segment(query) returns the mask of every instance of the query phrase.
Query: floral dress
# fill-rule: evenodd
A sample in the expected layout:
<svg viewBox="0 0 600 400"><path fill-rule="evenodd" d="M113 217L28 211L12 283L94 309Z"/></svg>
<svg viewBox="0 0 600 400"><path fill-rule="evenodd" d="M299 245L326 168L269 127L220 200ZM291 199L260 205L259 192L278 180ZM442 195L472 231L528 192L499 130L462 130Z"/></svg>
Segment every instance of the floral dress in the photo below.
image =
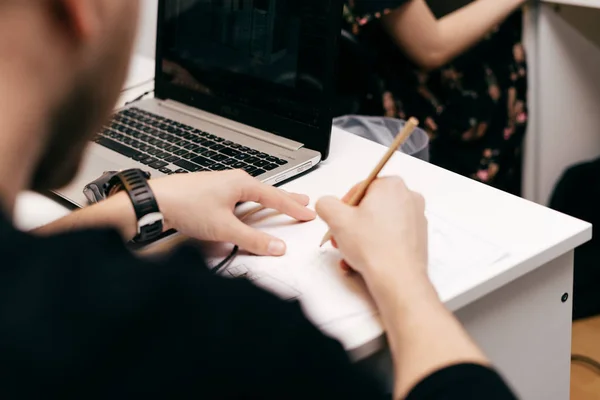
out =
<svg viewBox="0 0 600 400"><path fill-rule="evenodd" d="M421 127L427 131L431 140L431 163L520 196L522 168L522 148L528 119L526 99L527 95L527 70L524 49L522 43L522 11L517 11L473 48L443 67L431 72L424 72L411 63L381 27L380 17L407 1L346 0L343 17L343 29L365 48L372 66L369 72L376 84L367 86L368 93L364 93L357 112L364 115L380 115L404 119L413 115L421 121ZM353 60L342 60L340 68L350 64Z"/></svg>

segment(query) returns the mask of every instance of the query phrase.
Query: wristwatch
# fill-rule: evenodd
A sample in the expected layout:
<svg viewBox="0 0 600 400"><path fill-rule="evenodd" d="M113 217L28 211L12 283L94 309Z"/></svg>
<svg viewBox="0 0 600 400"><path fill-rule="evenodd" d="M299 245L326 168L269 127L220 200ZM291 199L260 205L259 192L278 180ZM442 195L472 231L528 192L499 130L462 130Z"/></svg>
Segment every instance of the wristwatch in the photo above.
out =
<svg viewBox="0 0 600 400"><path fill-rule="evenodd" d="M160 210L154 194L149 185L150 173L137 169L131 169L122 171L112 171L106 172L99 178L85 187L83 192L87 199L92 203L98 203L121 191L126 191L133 205L137 220L137 234L133 241L138 242L149 242L161 236L163 232L164 222L164 217Z"/></svg>

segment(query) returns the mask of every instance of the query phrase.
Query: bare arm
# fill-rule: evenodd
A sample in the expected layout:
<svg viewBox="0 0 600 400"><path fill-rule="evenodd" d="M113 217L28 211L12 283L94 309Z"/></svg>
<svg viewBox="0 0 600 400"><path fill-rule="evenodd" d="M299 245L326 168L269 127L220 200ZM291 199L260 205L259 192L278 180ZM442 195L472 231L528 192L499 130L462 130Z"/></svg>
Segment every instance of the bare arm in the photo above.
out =
<svg viewBox="0 0 600 400"><path fill-rule="evenodd" d="M381 278L370 277L369 288L375 299L385 325L395 368L395 398L400 399L405 397L416 384L435 372L449 366L466 363L489 365L489 361L472 340L458 321L445 307L440 301L434 289L426 276L410 278L403 276L402 288L398 287L398 282L383 276ZM398 267L395 265L390 265L390 270Z"/></svg>
<svg viewBox="0 0 600 400"><path fill-rule="evenodd" d="M136 234L136 219L132 204L125 193L119 193L104 202L74 212L61 219L40 228L33 232L38 235L46 236L86 229L117 229L126 242L134 238Z"/></svg>
<svg viewBox="0 0 600 400"><path fill-rule="evenodd" d="M243 171L228 171L224 172L176 175L165 178L149 181L165 220L165 229L175 229L185 236L204 241L233 243L250 252L259 255L279 256L285 254L285 245L281 240L247 226L234 215L236 204L244 202L254 202L288 215L300 221L308 221L315 218L315 213L306 207L309 201L307 196L291 194L259 182ZM119 193L96 205L77 211L62 219L39 229L35 233L42 235L51 235L59 233L87 229L109 228L118 230L126 242L132 239L137 235L137 220L129 197L124 193Z"/></svg>
<svg viewBox="0 0 600 400"><path fill-rule="evenodd" d="M449 62L482 39L492 28L500 23L526 0L478 0L438 20L435 17L424 0L412 0L382 18L383 25L386 30L411 60L424 69L434 69L440 67Z"/></svg>

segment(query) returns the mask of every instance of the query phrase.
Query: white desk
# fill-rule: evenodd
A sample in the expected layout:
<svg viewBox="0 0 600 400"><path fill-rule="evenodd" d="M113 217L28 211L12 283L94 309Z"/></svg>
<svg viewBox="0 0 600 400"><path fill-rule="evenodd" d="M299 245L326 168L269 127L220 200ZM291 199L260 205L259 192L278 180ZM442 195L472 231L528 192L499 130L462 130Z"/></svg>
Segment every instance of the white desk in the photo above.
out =
<svg viewBox="0 0 600 400"><path fill-rule="evenodd" d="M482 236L507 250L509 255L492 266L473 271L437 286L440 296L450 309L455 313L523 399L565 400L569 395L573 261L573 249L591 238L591 226L532 203L503 193L407 156L394 156L385 173L401 175L413 189L422 193L429 202L435 204L436 211L473 232L480 232ZM285 185L285 189L309 193L314 198L348 188L362 177L362 168L356 162L357 154L368 167L374 164L385 150L382 146L334 129L331 157L316 170ZM337 337L355 358L361 358L385 348L380 322L374 317L362 317L348 320L327 332ZM21 197L17 209L17 224L24 228L31 228L64 215L67 211L42 197L26 194ZM382 370L389 375L391 368L384 356L381 360ZM562 300L564 294L568 295L567 301Z"/></svg>

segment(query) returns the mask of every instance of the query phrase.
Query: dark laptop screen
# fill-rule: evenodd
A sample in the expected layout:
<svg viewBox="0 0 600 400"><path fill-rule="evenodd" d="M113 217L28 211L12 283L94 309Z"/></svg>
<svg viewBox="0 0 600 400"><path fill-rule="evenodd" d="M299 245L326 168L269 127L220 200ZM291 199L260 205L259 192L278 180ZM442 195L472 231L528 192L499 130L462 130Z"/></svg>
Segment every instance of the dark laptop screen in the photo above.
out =
<svg viewBox="0 0 600 400"><path fill-rule="evenodd" d="M161 18L158 43L159 72L157 85L166 89L168 98L174 93L177 100L232 119L286 136L294 136L294 128L285 125L286 121L294 126L314 129L331 123L331 95L333 88L333 66L335 58L335 44L339 31L336 21L340 19L341 3L337 0L164 0L161 5ZM269 129L257 118L262 115L276 117L276 126ZM292 138L304 142L300 137Z"/></svg>

